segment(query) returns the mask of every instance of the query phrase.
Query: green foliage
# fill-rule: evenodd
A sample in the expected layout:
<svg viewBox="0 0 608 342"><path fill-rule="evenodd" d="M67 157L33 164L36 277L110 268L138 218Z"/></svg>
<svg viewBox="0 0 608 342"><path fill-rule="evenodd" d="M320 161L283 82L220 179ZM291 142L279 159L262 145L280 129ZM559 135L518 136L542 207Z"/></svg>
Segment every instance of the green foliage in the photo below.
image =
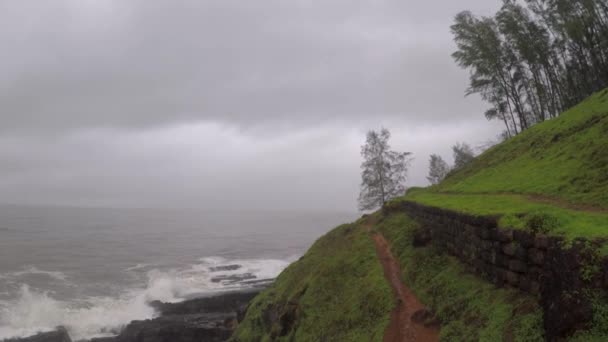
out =
<svg viewBox="0 0 608 342"><path fill-rule="evenodd" d="M273 286L254 299L244 321L240 324L234 337L234 341L322 341L381 341L394 303L391 291L384 278L381 266L377 259L372 241L363 228L358 223L339 227L318 240L302 258L288 267L279 277ZM279 336L284 327L280 323L280 317L289 311L295 302L297 306L297 318L292 328L285 332L284 336ZM275 314L274 321L268 318Z"/></svg>
<svg viewBox="0 0 608 342"><path fill-rule="evenodd" d="M487 216L501 216L498 225L505 228L526 229L531 217L538 216L533 221L537 221L538 217L545 217L548 222L544 229L550 230L551 234L565 236L569 241L579 237L595 238L608 236L608 213L596 212L589 212L563 208L552 204L535 202L526 196L518 195L496 194L439 193L427 190L428 191L418 191L395 201L406 200L413 201L423 204L475 215Z"/></svg>
<svg viewBox="0 0 608 342"><path fill-rule="evenodd" d="M595 238L608 236L608 103L605 99L608 89L591 97L578 106L555 119L538 124L515 137L490 149L467 165L447 177L445 181L434 187L409 192L405 197L397 200L407 200L475 215L496 215L501 217L499 224L503 227L526 229L536 232L563 235L569 239L580 237Z"/></svg>
<svg viewBox="0 0 608 342"><path fill-rule="evenodd" d="M397 152L390 150L389 140L391 135L389 131L383 128L380 132L371 130L367 134L366 144L362 146L361 153L363 160L361 165L362 173L361 191L359 197L359 209L363 211L374 210L382 206L391 199L403 195L406 189L405 185L409 165L411 160L411 152Z"/></svg>
<svg viewBox="0 0 608 342"><path fill-rule="evenodd" d="M501 120L505 126L505 136L509 137L527 129L537 123L553 118L591 94L608 86L608 66L604 61L608 59L608 0L532 0L520 1L504 0L500 10L493 16L478 17L466 10L457 15L452 30L458 50L452 56L460 66L470 71L470 84L466 94L477 93L492 106L485 112L486 118Z"/></svg>
<svg viewBox="0 0 608 342"><path fill-rule="evenodd" d="M285 270L272 287L254 299L244 321L239 325L233 341L381 341L393 307L392 294L384 277L371 240L365 231L362 220L356 223L339 227L318 240L304 256ZM522 295L513 290L499 289L475 276L466 273L461 263L431 248L412 248L412 238L417 225L405 215L399 214L383 218L376 227L391 243L393 252L403 267L403 277L422 302L430 306L442 322L441 341L543 341L542 314L534 298ZM297 302L297 318L292 328L286 331L280 322L281 318Z"/></svg>
<svg viewBox="0 0 608 342"><path fill-rule="evenodd" d="M571 205L585 205L608 208L608 101L602 101L602 94L596 94L558 118L536 125L518 136L492 148L458 171L452 174L441 184L432 190L438 192L463 193L513 193L544 196L557 199Z"/></svg>
<svg viewBox="0 0 608 342"><path fill-rule="evenodd" d="M583 262L581 270L581 278L585 281L590 283L595 278L599 275L601 275L602 267L602 259L601 250L596 249L589 241L584 246L582 253L586 256Z"/></svg>
<svg viewBox="0 0 608 342"><path fill-rule="evenodd" d="M405 281L422 301L431 307L442 322L441 341L498 341L511 339L517 341L543 341L542 312L534 298L523 295L514 290L497 289L492 285L471 274L466 273L462 264L457 260L429 247L421 248L412 248L412 241L416 223L403 214L390 216L380 224L378 228L392 244L393 253L398 257L404 270L403 276Z"/></svg>
<svg viewBox="0 0 608 342"><path fill-rule="evenodd" d="M529 231L536 234L540 233L545 234L551 233L561 226L563 225L559 218L547 212L541 210L537 210L526 215L525 218L525 228Z"/></svg>

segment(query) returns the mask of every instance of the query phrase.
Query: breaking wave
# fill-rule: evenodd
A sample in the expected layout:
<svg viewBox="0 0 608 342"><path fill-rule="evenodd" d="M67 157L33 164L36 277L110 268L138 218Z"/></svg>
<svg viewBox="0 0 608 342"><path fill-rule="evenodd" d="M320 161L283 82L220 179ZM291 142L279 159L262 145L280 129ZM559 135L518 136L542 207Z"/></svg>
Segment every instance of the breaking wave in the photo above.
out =
<svg viewBox="0 0 608 342"><path fill-rule="evenodd" d="M218 257L201 258L198 263L181 268L165 270L154 269L152 265L136 265L125 270L125 272L146 272L146 278L141 287L127 290L113 298L109 297L94 297L75 299L71 301L55 300L50 292L32 288L24 283L13 296L14 300L0 302L0 339L30 336L38 332L51 330L60 325L66 327L74 340L115 335L124 326L133 320L154 318L154 309L148 304L152 301L178 302L188 298L255 286L274 278L293 260L257 259L230 260ZM44 275L56 280L66 281L67 277L61 272L42 271L33 266L18 272L13 272L9 276L14 279L30 274Z"/></svg>

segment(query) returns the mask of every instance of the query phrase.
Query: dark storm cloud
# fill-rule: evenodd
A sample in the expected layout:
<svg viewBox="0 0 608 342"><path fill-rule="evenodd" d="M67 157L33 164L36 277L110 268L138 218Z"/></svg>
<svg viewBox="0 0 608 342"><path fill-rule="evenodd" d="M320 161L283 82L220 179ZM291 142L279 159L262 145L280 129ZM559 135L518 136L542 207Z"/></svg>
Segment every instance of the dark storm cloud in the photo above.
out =
<svg viewBox="0 0 608 342"><path fill-rule="evenodd" d="M415 152L410 184L425 184L426 160L431 152L449 157L449 145L459 140L477 144L495 136L500 131L481 116L485 107L476 97L463 98L468 76L449 57L454 48L448 28L454 15L463 8L489 14L500 1L317 0L212 1L194 0L59 0L55 1L9 0L0 3L0 203L28 203L119 206L200 206L216 208L237 207L287 209L354 209L358 188L359 147L367 129L385 126L393 131L395 149Z"/></svg>

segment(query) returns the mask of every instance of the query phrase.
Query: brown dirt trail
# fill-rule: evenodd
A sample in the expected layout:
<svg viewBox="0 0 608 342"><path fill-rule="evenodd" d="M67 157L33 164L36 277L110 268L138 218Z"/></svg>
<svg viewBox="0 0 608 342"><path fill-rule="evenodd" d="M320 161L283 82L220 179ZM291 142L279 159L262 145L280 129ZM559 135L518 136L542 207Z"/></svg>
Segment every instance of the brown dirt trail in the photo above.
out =
<svg viewBox="0 0 608 342"><path fill-rule="evenodd" d="M411 318L418 312L423 312L426 308L415 296L411 290L402 283L401 278L401 271L399 263L394 257L391 252L390 246L382 234L371 231L371 227L367 226L375 245L377 255L383 267L386 280L389 282L396 300L396 306L392 312L389 325L385 331L383 342L434 342L439 340L439 327L436 325L426 325L421 322L416 322Z"/></svg>

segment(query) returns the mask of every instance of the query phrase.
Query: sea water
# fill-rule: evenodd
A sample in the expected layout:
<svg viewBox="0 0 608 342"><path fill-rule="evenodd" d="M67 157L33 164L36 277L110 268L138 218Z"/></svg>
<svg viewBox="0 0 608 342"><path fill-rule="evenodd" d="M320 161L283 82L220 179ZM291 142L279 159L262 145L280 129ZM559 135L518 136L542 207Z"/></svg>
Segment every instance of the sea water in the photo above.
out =
<svg viewBox="0 0 608 342"><path fill-rule="evenodd" d="M176 302L189 298L245 287L246 282L218 281L245 274L256 280L272 279L305 252L314 240L334 226L355 219L355 213L291 213L231 211L211 212L203 210L60 208L26 207L0 207L0 339L29 336L40 331L51 330L60 325L65 326L75 340L116 334L121 327L133 320L153 318L155 312L148 304L152 301ZM217 266L239 265L226 269Z"/></svg>

